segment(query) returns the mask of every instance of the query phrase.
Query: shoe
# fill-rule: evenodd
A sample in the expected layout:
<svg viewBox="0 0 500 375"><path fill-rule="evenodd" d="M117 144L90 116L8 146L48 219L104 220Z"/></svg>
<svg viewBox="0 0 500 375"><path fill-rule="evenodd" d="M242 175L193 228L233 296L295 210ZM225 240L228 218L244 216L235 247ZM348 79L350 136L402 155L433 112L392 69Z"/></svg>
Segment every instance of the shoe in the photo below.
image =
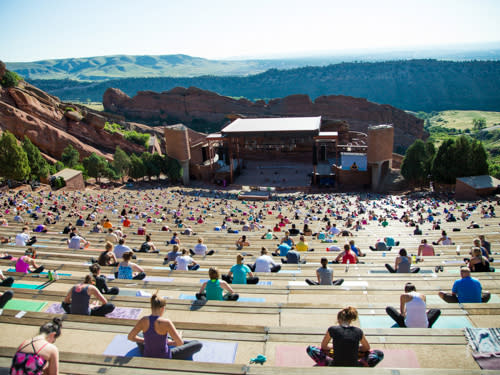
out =
<svg viewBox="0 0 500 375"><path fill-rule="evenodd" d="M434 270L436 272L434 273L439 273L440 269L440 266L436 266Z"/></svg>

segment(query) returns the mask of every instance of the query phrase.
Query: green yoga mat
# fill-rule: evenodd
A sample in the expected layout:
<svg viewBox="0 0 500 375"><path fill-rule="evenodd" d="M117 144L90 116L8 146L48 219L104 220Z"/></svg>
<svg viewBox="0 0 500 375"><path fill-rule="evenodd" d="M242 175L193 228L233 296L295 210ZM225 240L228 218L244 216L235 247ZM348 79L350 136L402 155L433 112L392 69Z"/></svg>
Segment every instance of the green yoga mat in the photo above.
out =
<svg viewBox="0 0 500 375"><path fill-rule="evenodd" d="M47 302L42 302L25 300L11 299L4 307L4 309L19 310L25 311L40 312L47 304Z"/></svg>

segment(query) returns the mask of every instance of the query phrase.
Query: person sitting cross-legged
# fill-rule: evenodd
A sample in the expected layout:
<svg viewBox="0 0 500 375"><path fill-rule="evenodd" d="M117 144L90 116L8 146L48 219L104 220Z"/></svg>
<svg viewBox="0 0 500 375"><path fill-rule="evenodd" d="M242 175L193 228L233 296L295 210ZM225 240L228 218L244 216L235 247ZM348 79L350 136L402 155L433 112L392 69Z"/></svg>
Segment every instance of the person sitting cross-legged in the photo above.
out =
<svg viewBox="0 0 500 375"><path fill-rule="evenodd" d="M391 265L385 263L385 267L389 270L390 273L417 273L421 270L420 269L419 267L413 268L411 268L411 258L407 255L407 251L403 248L399 250L399 255L396 259L395 261L395 265L394 269Z"/></svg>
<svg viewBox="0 0 500 375"><path fill-rule="evenodd" d="M114 310L115 306L107 301L107 300L92 283L92 275L85 275L84 281L72 287L69 291L61 305L65 312L69 314L89 315L98 316L104 316ZM95 297L102 305L92 307L89 302L90 302L91 297Z"/></svg>
<svg viewBox="0 0 500 375"><path fill-rule="evenodd" d="M130 262L131 258L132 260L133 252L128 250L127 252L123 253L122 257L123 261L119 263L117 268L115 272L115 277L118 279L127 279L142 280L147 276L144 272L143 268L134 263ZM136 273L134 276L134 272Z"/></svg>
<svg viewBox="0 0 500 375"><path fill-rule="evenodd" d="M320 262L321 266L316 271L317 278L317 282L309 279L305 279L305 282L310 285L342 285L344 279L333 280L333 270L330 268L328 268L328 260L326 257L322 257Z"/></svg>
<svg viewBox="0 0 500 375"><path fill-rule="evenodd" d="M209 276L209 280L204 282L201 287L199 293L196 294L196 300L216 300L223 301L221 300L236 301L239 297L239 295L235 293L231 287L227 282L223 280L219 280L220 276L219 272L215 267L211 267L208 272ZM223 290L225 290L229 293L223 294Z"/></svg>
<svg viewBox="0 0 500 375"><path fill-rule="evenodd" d="M242 254L238 254L236 258L236 264L232 266L230 270L227 275L222 275L222 279L228 283L233 284L258 284L259 278L254 276L250 269L247 265L243 264L244 258Z"/></svg>
<svg viewBox="0 0 500 375"><path fill-rule="evenodd" d="M480 282L476 279L471 277L469 267L461 267L460 269L461 279L456 280L453 285L451 293L440 291L438 295L446 302L451 303L485 303L489 301L491 296L490 292L482 292L482 287Z"/></svg>
<svg viewBox="0 0 500 375"><path fill-rule="evenodd" d="M189 341L182 340L182 332L178 331L171 320L163 317L165 312L166 300L160 297L157 290L152 296L150 301L151 305L151 315L142 317L128 334L128 340L136 342L143 357L183 360L187 360L191 359L193 355L201 350L203 344L197 340ZM138 335L143 331L143 336ZM167 339L170 336L172 340Z"/></svg>
<svg viewBox="0 0 500 375"><path fill-rule="evenodd" d="M412 328L431 328L432 326L439 317L442 312L438 309L431 309L426 312L426 298L424 294L417 293L415 285L409 282L405 284L404 292L406 292L400 296L400 313L398 313L396 309L390 306L385 309L387 313L401 328L405 327Z"/></svg>

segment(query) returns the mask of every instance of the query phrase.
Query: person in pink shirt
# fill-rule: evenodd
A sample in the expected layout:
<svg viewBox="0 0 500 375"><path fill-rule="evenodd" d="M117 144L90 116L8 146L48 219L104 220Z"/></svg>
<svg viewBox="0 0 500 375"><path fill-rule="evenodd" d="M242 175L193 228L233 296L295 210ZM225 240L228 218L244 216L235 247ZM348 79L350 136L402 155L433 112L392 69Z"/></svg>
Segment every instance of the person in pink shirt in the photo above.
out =
<svg viewBox="0 0 500 375"><path fill-rule="evenodd" d="M428 244L426 239L422 239L421 242L421 243L418 248L418 256L435 256L435 251L433 246L429 244Z"/></svg>

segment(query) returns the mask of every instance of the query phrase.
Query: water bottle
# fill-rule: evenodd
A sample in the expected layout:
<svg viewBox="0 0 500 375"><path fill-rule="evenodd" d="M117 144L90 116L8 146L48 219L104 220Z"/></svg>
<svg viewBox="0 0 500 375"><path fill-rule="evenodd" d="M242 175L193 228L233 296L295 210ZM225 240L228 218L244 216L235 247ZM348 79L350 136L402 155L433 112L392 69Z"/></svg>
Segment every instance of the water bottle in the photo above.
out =
<svg viewBox="0 0 500 375"><path fill-rule="evenodd" d="M53 275L51 270L49 270L48 273L48 277L49 281L53 281Z"/></svg>
<svg viewBox="0 0 500 375"><path fill-rule="evenodd" d="M59 276L56 270L53 271L54 279L55 280L57 280L55 281L59 280Z"/></svg>
<svg viewBox="0 0 500 375"><path fill-rule="evenodd" d="M348 272L350 261L348 258L346 265L345 272Z"/></svg>

